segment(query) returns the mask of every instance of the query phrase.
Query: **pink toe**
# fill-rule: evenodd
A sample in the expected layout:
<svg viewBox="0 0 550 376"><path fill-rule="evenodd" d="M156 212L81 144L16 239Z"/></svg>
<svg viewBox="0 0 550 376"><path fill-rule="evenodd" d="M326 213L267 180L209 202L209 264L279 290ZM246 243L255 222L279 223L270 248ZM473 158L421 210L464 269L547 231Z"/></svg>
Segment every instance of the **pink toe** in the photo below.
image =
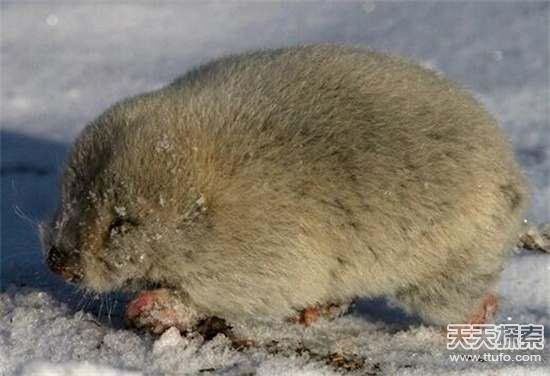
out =
<svg viewBox="0 0 550 376"><path fill-rule="evenodd" d="M126 312L126 316L131 319L140 315L144 312L152 308L155 298L153 293L147 291L142 293L135 299L130 302L127 307Z"/></svg>

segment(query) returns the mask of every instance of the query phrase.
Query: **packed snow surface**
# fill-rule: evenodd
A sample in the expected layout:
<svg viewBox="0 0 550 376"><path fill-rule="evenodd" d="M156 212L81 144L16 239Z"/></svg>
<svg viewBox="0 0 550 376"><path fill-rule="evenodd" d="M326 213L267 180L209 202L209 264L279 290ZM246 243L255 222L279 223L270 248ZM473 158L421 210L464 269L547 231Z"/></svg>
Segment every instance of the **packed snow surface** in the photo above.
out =
<svg viewBox="0 0 550 376"><path fill-rule="evenodd" d="M366 375L549 375L549 349L530 352L543 360L498 362L450 361L442 332L405 315L385 299L362 301L346 316L306 328L290 324L234 326L234 333L257 342L251 347L237 349L223 333L206 342L198 335L185 336L172 329L157 337L125 328L120 316L125 297L86 297L51 276L44 266L36 232L36 222L51 213L55 206L57 174L70 144L85 124L122 97L161 87L193 66L220 55L252 49L315 42L342 42L366 45L377 50L407 56L463 84L481 100L501 124L512 143L532 186L533 200L526 218L531 223L550 222L550 7L548 2L306 2L302 3L232 2L170 2L160 5L116 1L95 3L45 2L1 2L1 169L2 199L0 298L0 375L95 375L186 374L329 375L347 373ZM543 324L550 333L550 255L522 252L509 261L498 289L503 298L496 323Z"/></svg>

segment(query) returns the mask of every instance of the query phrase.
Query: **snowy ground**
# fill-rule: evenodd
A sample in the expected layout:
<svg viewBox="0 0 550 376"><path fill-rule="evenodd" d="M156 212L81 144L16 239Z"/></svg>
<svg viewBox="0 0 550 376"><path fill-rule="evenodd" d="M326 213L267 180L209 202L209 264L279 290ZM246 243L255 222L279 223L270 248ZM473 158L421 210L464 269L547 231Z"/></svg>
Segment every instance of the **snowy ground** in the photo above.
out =
<svg viewBox="0 0 550 376"><path fill-rule="evenodd" d="M422 325L381 300L361 302L351 315L307 329L295 326L234 328L240 334L258 339L258 348L236 351L222 335L204 344L200 338L183 338L171 331L159 339L124 329L120 317L121 298L112 297L107 301L84 300L47 273L42 260L33 222L46 216L55 206L56 176L69 144L86 123L119 98L161 86L194 65L224 53L304 42L343 42L365 44L375 49L407 55L457 80L478 94L509 135L533 187L533 204L526 218L535 223L550 221L550 8L548 2L421 3L376 2L348 3L169 3L159 6L114 1L93 5L72 5L68 2L1 3L1 178L0 375L101 375L216 373L227 375L328 374L344 372L328 354L345 353L349 363L363 362L357 374L377 375L390 374L416 375L463 374L550 375L550 350L542 352L543 362L449 362L442 333ZM513 258L503 275L500 290L504 300L496 322L544 324L550 333L550 255L520 254Z"/></svg>

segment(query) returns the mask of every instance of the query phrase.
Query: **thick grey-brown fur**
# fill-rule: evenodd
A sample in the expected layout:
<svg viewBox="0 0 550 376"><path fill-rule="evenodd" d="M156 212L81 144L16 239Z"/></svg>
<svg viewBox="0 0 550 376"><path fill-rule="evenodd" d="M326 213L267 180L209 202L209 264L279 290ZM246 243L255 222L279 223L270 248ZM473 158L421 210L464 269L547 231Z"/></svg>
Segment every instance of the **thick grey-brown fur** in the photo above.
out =
<svg viewBox="0 0 550 376"><path fill-rule="evenodd" d="M516 238L526 199L526 187L509 145L491 117L469 93L428 70L407 61L360 48L325 45L262 51L226 57L192 70L167 87L117 103L89 125L74 145L62 184L61 206L51 225L44 230L46 246L55 246L82 276L81 286L102 293L152 282L176 290L197 313L230 319L261 318L280 319L314 304L341 302L357 297L391 296L432 324L464 322L494 284Z"/></svg>

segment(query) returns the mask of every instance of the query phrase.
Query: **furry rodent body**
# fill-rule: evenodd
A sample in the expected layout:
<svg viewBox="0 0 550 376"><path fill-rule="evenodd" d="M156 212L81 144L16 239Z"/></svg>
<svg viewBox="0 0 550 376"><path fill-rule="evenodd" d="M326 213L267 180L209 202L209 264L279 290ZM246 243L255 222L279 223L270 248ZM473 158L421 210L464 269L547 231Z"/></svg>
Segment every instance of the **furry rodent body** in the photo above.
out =
<svg viewBox="0 0 550 376"><path fill-rule="evenodd" d="M152 284L176 290L184 302L201 314L236 320L251 318L281 319L315 304L348 301L356 297L390 296L431 323L463 322L495 282L515 241L526 199L526 189L511 149L492 118L467 92L430 71L406 61L360 48L336 46L304 46L225 57L191 71L163 89L121 101L105 112L85 129L73 148L63 179L61 205L50 227L43 230L50 267L88 289L103 292L127 288L136 289Z"/></svg>

